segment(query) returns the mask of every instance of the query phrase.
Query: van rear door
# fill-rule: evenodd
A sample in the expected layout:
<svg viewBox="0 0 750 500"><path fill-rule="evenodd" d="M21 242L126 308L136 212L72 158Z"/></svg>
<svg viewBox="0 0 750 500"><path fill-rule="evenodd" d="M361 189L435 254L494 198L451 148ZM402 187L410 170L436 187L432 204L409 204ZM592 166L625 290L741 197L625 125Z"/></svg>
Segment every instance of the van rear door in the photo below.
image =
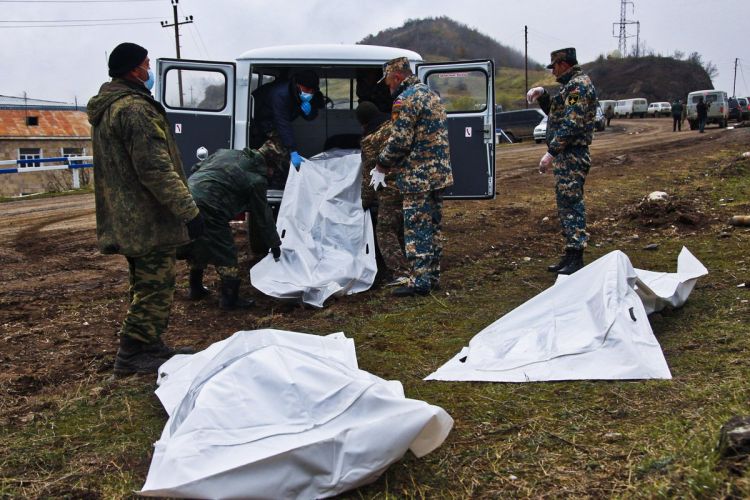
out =
<svg viewBox="0 0 750 500"><path fill-rule="evenodd" d="M201 146L206 148L210 154L221 148L232 148L235 100L235 63L159 58L156 64L157 71L155 97L165 108L181 154L186 175L190 175L191 166L197 162L196 151Z"/></svg>
<svg viewBox="0 0 750 500"><path fill-rule="evenodd" d="M416 65L418 78L439 94L448 114L448 130L450 149L450 160L453 172L454 184L445 191L445 198L462 199L493 199L495 195L494 63L490 60L466 61L438 63L421 63Z"/></svg>

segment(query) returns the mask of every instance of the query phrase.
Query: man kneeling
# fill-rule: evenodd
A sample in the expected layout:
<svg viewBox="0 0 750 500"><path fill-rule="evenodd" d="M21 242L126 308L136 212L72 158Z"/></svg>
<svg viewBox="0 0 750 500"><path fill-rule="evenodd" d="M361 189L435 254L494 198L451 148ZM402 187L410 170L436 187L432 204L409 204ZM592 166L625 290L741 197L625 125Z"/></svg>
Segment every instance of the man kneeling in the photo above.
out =
<svg viewBox="0 0 750 500"><path fill-rule="evenodd" d="M190 300L200 300L211 292L203 286L203 274L208 264L214 265L220 277L220 308L226 310L251 307L255 301L239 298L240 277L238 263L238 254L229 222L239 213L247 211L256 219L259 240L265 248L270 248L276 260L280 257L280 242L271 210L267 203L266 191L268 186L266 156L274 154L261 147L258 151L248 148L241 150L220 149L194 166L188 181L189 188L194 199L205 219L205 231L203 235L182 249L180 254L186 258L190 267L189 296Z"/></svg>

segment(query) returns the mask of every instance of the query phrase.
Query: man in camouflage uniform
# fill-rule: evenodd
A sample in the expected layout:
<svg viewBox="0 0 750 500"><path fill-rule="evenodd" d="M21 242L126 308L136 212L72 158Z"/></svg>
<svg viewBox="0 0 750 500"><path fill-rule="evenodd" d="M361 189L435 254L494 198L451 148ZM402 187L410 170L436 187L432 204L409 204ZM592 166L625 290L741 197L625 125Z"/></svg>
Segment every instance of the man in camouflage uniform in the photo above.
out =
<svg viewBox="0 0 750 500"><path fill-rule="evenodd" d="M292 122L299 117L312 122L318 115L318 110L325 107L325 100L319 89L319 77L313 70L302 70L292 75L290 79L281 78L261 86L252 93L255 105L255 110L250 132L250 147L256 149L264 145L270 154L265 156L269 170L269 179L271 187L275 189L283 189L286 182L290 161L298 170L303 160L298 153Z"/></svg>
<svg viewBox="0 0 750 500"><path fill-rule="evenodd" d="M152 98L149 90L153 80L146 49L131 43L122 43L112 51L108 63L111 81L102 85L98 94L89 101L87 108L92 131L98 247L103 254L124 254L129 264L129 307L120 332L120 344L113 369L116 375L155 372L164 361L177 352L164 345L161 337L167 326L174 293L176 248L199 236L205 227L202 217L188 190L178 150L163 107Z"/></svg>
<svg viewBox="0 0 750 500"><path fill-rule="evenodd" d="M376 191L371 184L370 171L375 167L378 156L383 149L390 135L391 127L388 114L382 113L374 103L363 100L356 109L357 118L363 128L361 143L361 154L363 174L362 189L362 203L364 209L370 209L371 214L375 213L377 218L374 222L375 232L376 255L378 259L378 281L388 283L393 277L406 275L407 267L404 252L403 219L403 197L395 184L395 173L388 174L385 179L386 185Z"/></svg>
<svg viewBox="0 0 750 500"><path fill-rule="evenodd" d="M583 267L583 254L588 239L584 199L584 184L591 165L589 147L592 142L597 103L596 91L589 77L578 66L575 48L566 48L551 52L551 63L548 67L562 86L558 94L550 96L543 87L531 88L527 94L528 101L532 102L538 99L540 106L548 115L546 142L548 149L539 164L539 173L545 173L548 167L552 165L556 183L556 199L559 218L566 243L565 254L558 263L548 267L548 271L560 274L571 274Z"/></svg>
<svg viewBox="0 0 750 500"><path fill-rule="evenodd" d="M373 179L376 186L383 181L382 176L391 169L396 173L396 184L403 196L405 250L410 269L409 284L394 290L396 296L426 295L439 286L439 263L442 251L441 231L443 190L454 183L449 158L448 132L446 112L439 97L413 75L406 56L390 60L384 67L384 79L395 98L392 109L391 134L378 157L376 171L380 175Z"/></svg>
<svg viewBox="0 0 750 500"><path fill-rule="evenodd" d="M266 162L263 155L268 151L264 147L257 151L246 147L243 151L221 149L194 166L188 182L191 193L205 219L206 227L204 234L180 252L185 253L190 267L190 300L199 300L209 293L202 283L204 271L208 264L214 265L220 277L220 308L226 310L251 307L254 302L239 297L240 276L238 264L238 254L229 222L238 214L248 210L255 220L259 241L266 249L270 248L275 258L279 259L281 242L277 233L272 211L267 203L266 194L268 187Z"/></svg>

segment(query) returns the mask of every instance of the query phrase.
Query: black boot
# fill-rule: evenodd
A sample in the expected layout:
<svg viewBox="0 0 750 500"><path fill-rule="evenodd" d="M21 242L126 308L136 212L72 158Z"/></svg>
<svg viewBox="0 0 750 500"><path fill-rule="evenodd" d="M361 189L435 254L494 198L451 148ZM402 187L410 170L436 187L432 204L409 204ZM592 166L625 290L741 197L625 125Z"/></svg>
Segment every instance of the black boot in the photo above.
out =
<svg viewBox="0 0 750 500"><path fill-rule="evenodd" d="M239 278L222 278L220 288L220 303L219 305L222 310L230 310L248 308L254 305L255 301L251 299L247 300L239 297L239 288L241 281Z"/></svg>
<svg viewBox="0 0 750 500"><path fill-rule="evenodd" d="M210 290L203 286L203 279L204 269L191 269L189 275L189 290L188 299L196 301L210 295Z"/></svg>
<svg viewBox="0 0 750 500"><path fill-rule="evenodd" d="M558 270L558 274L570 275L574 273L584 267L583 258L584 249L571 249L571 255L570 259L566 265Z"/></svg>
<svg viewBox="0 0 750 500"><path fill-rule="evenodd" d="M117 376L126 376L136 374L142 374L157 373L159 366L165 362L165 358L157 356L155 352L149 350L149 345L124 335L120 335L120 345L115 359L114 368L114 374Z"/></svg>
<svg viewBox="0 0 750 500"><path fill-rule="evenodd" d="M548 265L547 270L549 272L557 272L566 266L570 260L573 249L566 248L565 253L557 264Z"/></svg>

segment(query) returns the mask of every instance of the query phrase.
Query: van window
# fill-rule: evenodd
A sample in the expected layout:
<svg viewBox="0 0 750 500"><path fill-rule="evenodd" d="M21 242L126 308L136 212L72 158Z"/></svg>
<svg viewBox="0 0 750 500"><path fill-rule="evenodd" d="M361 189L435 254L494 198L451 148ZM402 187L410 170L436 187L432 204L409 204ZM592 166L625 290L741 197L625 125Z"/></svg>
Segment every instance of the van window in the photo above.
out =
<svg viewBox="0 0 750 500"><path fill-rule="evenodd" d="M637 104L641 105L645 105L647 101L644 99L640 99L636 101L637 103Z"/></svg>
<svg viewBox="0 0 750 500"><path fill-rule="evenodd" d="M617 106L621 107L626 105L626 102L623 100L619 101L617 101L616 106Z"/></svg>
<svg viewBox="0 0 750 500"><path fill-rule="evenodd" d="M168 108L177 109L190 109L206 111L221 111L226 107L227 83L226 75L219 71L176 69L169 69L164 78L163 100Z"/></svg>
<svg viewBox="0 0 750 500"><path fill-rule="evenodd" d="M351 109L353 102L353 91L352 86L353 80L349 78L322 78L320 84L320 89L332 102L331 106L335 109Z"/></svg>
<svg viewBox="0 0 750 500"><path fill-rule="evenodd" d="M431 72L427 74L426 82L429 88L439 95L448 113L469 112L487 110L488 100L488 77L483 71L474 70L465 72Z"/></svg>

